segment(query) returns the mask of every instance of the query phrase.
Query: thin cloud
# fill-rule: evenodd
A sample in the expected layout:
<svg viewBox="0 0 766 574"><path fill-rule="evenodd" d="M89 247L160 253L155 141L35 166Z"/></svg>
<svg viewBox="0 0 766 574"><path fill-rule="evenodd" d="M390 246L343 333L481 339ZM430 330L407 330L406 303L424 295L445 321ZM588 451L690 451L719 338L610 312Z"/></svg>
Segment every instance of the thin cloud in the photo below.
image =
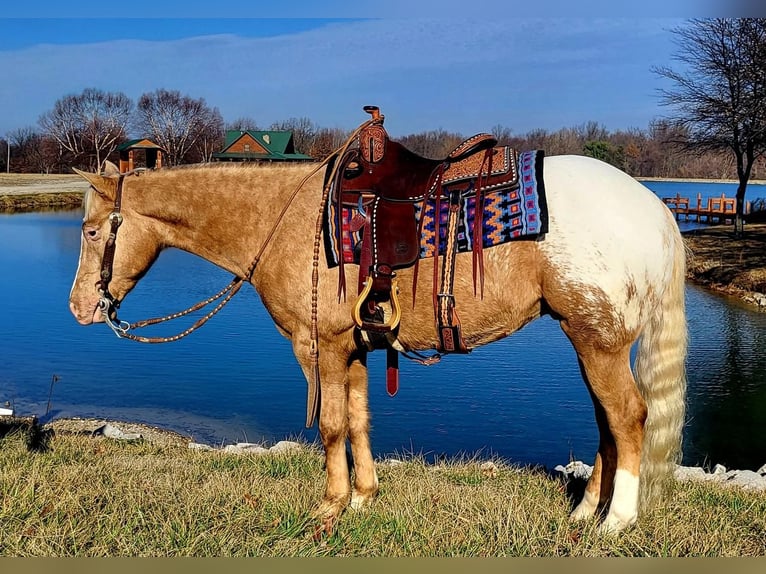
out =
<svg viewBox="0 0 766 574"><path fill-rule="evenodd" d="M530 19L465 21L455 20L380 20L334 23L317 29L274 37L254 38L223 34L168 41L123 40L85 44L58 45L42 44L26 49L0 52L0 65L5 78L0 87L0 108L9 112L0 117L0 134L28 125L35 125L40 114L50 109L58 98L90 87L123 92L135 99L145 92L160 88L175 89L219 108L225 119L248 115L265 125L288 117L307 116L321 125L350 128L362 121L361 106L369 103L385 106L400 132L442 128L468 133L503 123L521 131L536 127L559 128L550 121L580 122L591 120L615 122L613 127L646 126L656 106L651 86L635 87L635 81L650 81L650 64L667 61L667 21L641 20ZM542 103L551 106L551 117L543 117ZM630 85L620 84L620 77L629 75Z"/></svg>

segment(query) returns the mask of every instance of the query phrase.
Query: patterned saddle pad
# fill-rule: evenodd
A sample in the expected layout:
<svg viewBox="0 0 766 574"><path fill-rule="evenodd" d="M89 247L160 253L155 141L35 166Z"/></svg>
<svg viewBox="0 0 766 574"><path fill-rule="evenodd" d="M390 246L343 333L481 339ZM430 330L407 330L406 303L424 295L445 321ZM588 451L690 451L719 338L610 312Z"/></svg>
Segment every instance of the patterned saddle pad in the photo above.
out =
<svg viewBox="0 0 766 574"><path fill-rule="evenodd" d="M544 153L541 149L519 153L516 168L519 177L504 185L485 188L482 239L483 247L488 248L516 239L536 237L547 232L548 217L543 176ZM338 266L342 255L344 264L359 264L362 230L352 231L351 222L358 214L358 207L345 206L339 210L335 202L329 201L324 207L323 234L326 259L329 267ZM464 169L459 173L445 172L443 186L444 192L458 190L466 197L459 216L458 233L458 252L471 251L473 239L471 233L476 214L476 199L473 188L474 175ZM435 256L436 223L437 219L435 198L431 198L423 205L422 201L415 204L414 216L417 222L424 216L420 241L420 258ZM449 204L442 199L439 212L440 256L445 248ZM499 164L496 169L508 169L507 165ZM476 172L481 167L477 157Z"/></svg>

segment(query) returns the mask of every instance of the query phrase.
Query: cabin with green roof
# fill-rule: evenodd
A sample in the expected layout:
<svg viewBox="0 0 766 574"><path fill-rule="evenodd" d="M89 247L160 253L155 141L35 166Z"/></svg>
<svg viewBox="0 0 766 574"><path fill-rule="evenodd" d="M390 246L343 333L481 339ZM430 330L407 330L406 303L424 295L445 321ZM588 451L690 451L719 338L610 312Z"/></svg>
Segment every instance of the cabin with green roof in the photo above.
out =
<svg viewBox="0 0 766 574"><path fill-rule="evenodd" d="M292 131L280 131L272 130L268 131L246 130L227 130L223 150L213 154L213 158L218 161L274 161L278 162L291 161L313 161L312 157L295 150Z"/></svg>

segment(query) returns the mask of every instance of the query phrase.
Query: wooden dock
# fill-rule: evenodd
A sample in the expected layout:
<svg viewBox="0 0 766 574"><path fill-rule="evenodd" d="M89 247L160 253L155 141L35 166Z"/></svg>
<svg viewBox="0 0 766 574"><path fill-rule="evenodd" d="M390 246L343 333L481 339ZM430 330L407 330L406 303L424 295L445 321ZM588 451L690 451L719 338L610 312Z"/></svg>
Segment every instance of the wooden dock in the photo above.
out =
<svg viewBox="0 0 766 574"><path fill-rule="evenodd" d="M697 222L711 223L716 222L720 223L733 222L736 216L736 198L730 198L723 194L719 197L702 198L701 193L697 193L696 205L691 205L690 198L677 195L673 197L663 197L662 200L675 215L676 220L684 219L686 221L693 220ZM744 207L744 215L750 214L751 205L748 200Z"/></svg>

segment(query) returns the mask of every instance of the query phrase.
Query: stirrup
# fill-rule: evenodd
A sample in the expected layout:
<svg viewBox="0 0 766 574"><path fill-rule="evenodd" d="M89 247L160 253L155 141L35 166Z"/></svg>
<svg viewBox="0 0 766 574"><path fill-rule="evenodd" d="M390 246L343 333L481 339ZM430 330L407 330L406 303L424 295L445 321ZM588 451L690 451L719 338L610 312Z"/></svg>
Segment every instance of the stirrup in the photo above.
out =
<svg viewBox="0 0 766 574"><path fill-rule="evenodd" d="M365 280L363 289L360 293L352 313L353 320L358 328L363 329L371 329L377 331L390 331L395 329L399 324L401 316L401 309L398 298L398 282L397 278L392 279L391 285L390 298L392 309L392 314L390 320L386 323L379 324L366 322L362 319L361 312L362 307L370 293L372 288L373 280L369 275Z"/></svg>

